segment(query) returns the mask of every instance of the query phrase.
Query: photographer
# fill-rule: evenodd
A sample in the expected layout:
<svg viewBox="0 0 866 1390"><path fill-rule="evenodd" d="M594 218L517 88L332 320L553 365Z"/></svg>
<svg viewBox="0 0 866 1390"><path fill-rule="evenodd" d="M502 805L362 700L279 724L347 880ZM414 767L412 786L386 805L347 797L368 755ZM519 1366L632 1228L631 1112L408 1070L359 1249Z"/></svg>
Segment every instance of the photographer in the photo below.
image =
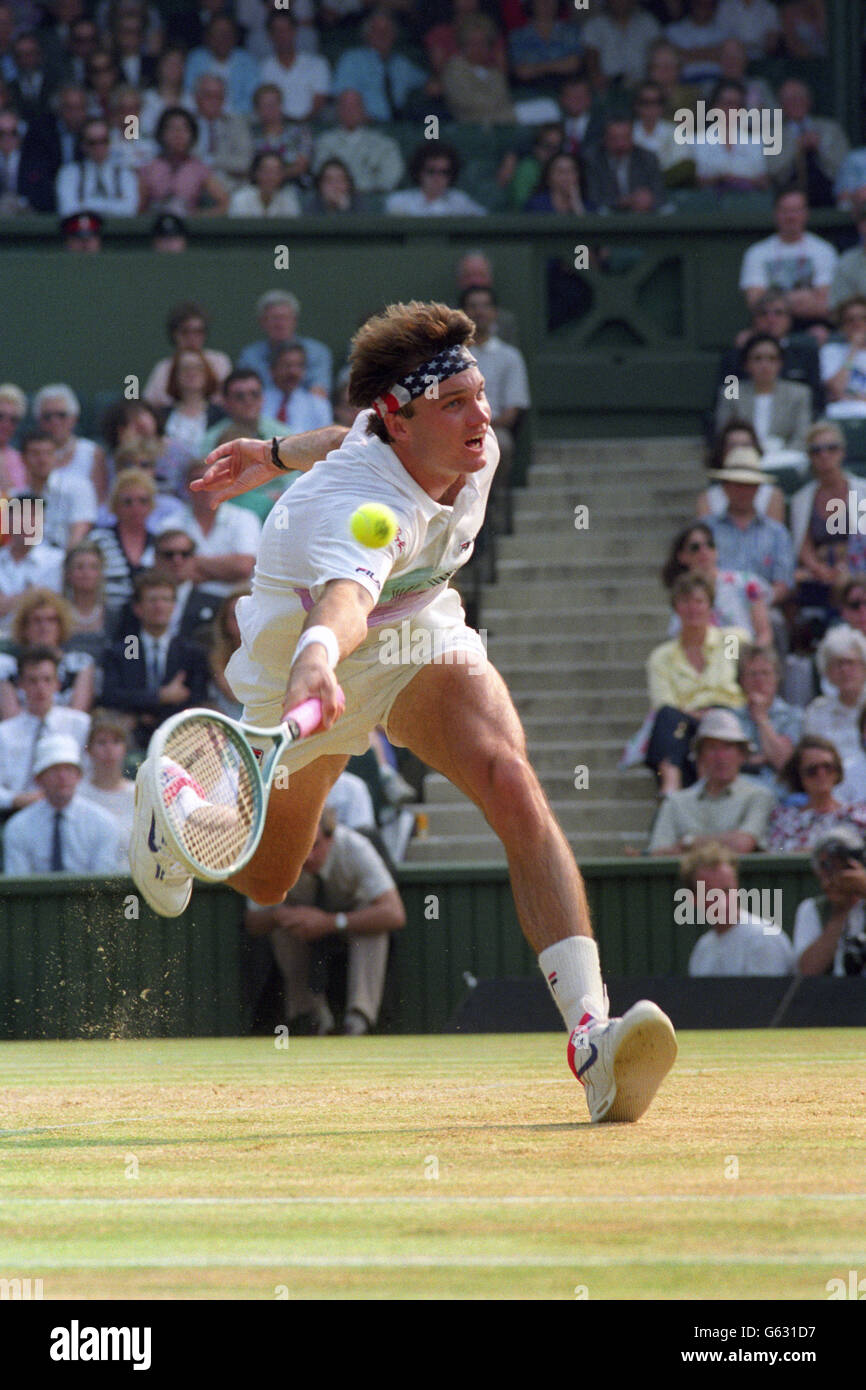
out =
<svg viewBox="0 0 866 1390"><path fill-rule="evenodd" d="M822 888L822 894L799 904L795 919L793 937L798 972L805 976L832 974L836 976L857 976L866 972L866 915L863 904L866 899L866 848L863 838L855 829L839 826L816 840L812 857L813 866Z"/></svg>

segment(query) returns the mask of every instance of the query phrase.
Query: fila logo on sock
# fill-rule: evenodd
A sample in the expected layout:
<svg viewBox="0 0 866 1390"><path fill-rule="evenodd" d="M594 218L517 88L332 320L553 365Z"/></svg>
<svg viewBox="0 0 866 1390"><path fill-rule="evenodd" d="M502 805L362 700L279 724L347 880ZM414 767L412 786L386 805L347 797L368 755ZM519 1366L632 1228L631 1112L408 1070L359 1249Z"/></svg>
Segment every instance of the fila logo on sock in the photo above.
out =
<svg viewBox="0 0 866 1390"><path fill-rule="evenodd" d="M554 969L547 977L548 982L551 990L555 992L558 978L557 972Z"/></svg>

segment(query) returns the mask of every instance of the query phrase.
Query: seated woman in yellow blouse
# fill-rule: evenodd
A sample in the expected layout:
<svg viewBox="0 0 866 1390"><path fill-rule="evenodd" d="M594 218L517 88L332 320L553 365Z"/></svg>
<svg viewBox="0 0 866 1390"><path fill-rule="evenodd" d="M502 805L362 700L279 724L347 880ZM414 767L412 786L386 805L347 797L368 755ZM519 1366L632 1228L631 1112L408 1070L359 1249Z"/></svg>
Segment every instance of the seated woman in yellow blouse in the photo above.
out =
<svg viewBox="0 0 866 1390"><path fill-rule="evenodd" d="M692 571L679 576L672 588L670 601L682 625L678 636L655 648L646 662L650 703L655 716L645 761L658 775L660 795L693 784L696 774L689 755L692 738L702 714L710 707L741 708L746 700L738 682L737 664L741 646L750 642L748 633L742 628L719 628L712 624L713 584L704 574Z"/></svg>

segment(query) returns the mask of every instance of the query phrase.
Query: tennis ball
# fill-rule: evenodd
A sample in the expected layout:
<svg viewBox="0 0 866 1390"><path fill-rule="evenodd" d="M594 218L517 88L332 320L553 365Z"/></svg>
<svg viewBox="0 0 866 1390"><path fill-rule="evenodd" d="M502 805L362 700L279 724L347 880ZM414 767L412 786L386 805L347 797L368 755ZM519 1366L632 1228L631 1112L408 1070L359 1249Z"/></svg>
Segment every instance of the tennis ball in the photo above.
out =
<svg viewBox="0 0 866 1390"><path fill-rule="evenodd" d="M378 549L388 545L396 536L398 529L398 521L393 511L386 505L378 503L367 503L358 508L353 514L350 521L350 530L353 537L366 547Z"/></svg>

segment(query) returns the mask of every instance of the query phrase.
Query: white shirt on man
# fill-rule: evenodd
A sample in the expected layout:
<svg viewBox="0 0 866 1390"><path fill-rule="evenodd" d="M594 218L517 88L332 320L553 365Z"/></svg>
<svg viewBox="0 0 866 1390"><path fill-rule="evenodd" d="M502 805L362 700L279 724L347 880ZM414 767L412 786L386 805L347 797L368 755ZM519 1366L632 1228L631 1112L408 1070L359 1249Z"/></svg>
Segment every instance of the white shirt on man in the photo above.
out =
<svg viewBox="0 0 866 1390"><path fill-rule="evenodd" d="M694 977L723 976L776 976L792 974L795 962L794 949L788 936L773 924L746 912L736 924L721 932L713 928L705 932L696 943L689 958L688 973Z"/></svg>
<svg viewBox="0 0 866 1390"><path fill-rule="evenodd" d="M41 739L49 734L60 734L74 737L83 756L90 725L90 716L81 711L53 705L45 717L41 718L26 711L0 722L0 810L9 809L15 797L23 792L35 789L33 770L37 745Z"/></svg>
<svg viewBox="0 0 866 1390"><path fill-rule="evenodd" d="M87 160L62 166L56 180L57 213L63 218L81 210L87 210L104 217L117 216L131 217L137 213L139 200L139 186L135 173L123 164L108 159L101 165Z"/></svg>
<svg viewBox="0 0 866 1390"><path fill-rule="evenodd" d="M806 231L802 237L793 242L786 242L776 233L749 246L743 256L739 284L741 290L756 288L764 290L774 289L784 291L800 288L818 288L831 285L839 255L829 242ZM744 148L757 148L763 159L762 146L744 146Z"/></svg>
<svg viewBox="0 0 866 1390"><path fill-rule="evenodd" d="M61 813L61 850L63 865L62 872L78 874L114 874L120 871L119 830L112 816L76 793ZM20 876L52 873L56 812L46 799L22 809L10 818L4 830L4 871L7 876Z"/></svg>
<svg viewBox="0 0 866 1390"><path fill-rule="evenodd" d="M427 200L420 188L392 192L386 200L385 209L388 214L408 216L442 216L483 215L486 210L458 188L451 188L435 200Z"/></svg>
<svg viewBox="0 0 866 1390"><path fill-rule="evenodd" d="M265 389L263 400L263 413L285 425L284 434L301 433L324 427L333 423L333 413L329 401L303 387L296 387L288 396L276 386L270 386Z"/></svg>
<svg viewBox="0 0 866 1390"><path fill-rule="evenodd" d="M473 343L471 350L485 379L485 392L491 407L494 420L505 410L513 408L528 409L530 405L528 377L524 357L518 349L503 342L495 334L490 336L484 344Z"/></svg>
<svg viewBox="0 0 866 1390"><path fill-rule="evenodd" d="M272 83L281 90L283 114L294 120L304 120L310 117L314 99L318 95L328 96L331 89L331 79L329 65L324 58L304 53L298 53L291 67L285 68L275 56L264 61L261 66L260 84Z"/></svg>
<svg viewBox="0 0 866 1390"><path fill-rule="evenodd" d="M209 558L237 554L256 556L261 532L261 524L257 516L247 508L224 502L216 508L214 524L208 534L204 532L190 509L186 509L178 524L195 542L197 555ZM200 583L198 587L207 592L224 597L236 586L232 582L209 580Z"/></svg>

